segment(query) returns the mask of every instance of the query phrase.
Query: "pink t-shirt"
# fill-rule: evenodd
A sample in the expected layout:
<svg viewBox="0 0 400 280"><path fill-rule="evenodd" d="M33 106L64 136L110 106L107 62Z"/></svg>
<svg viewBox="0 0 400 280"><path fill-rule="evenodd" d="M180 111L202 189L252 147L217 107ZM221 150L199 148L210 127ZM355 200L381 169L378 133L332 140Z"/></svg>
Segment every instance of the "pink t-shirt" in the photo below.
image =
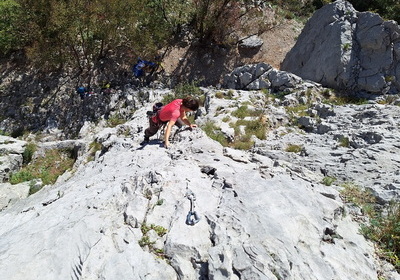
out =
<svg viewBox="0 0 400 280"><path fill-rule="evenodd" d="M163 107L160 111L159 113L159 117L161 121L165 122L170 120L175 121L180 117L180 108L182 104L182 99L176 99L171 102Z"/></svg>

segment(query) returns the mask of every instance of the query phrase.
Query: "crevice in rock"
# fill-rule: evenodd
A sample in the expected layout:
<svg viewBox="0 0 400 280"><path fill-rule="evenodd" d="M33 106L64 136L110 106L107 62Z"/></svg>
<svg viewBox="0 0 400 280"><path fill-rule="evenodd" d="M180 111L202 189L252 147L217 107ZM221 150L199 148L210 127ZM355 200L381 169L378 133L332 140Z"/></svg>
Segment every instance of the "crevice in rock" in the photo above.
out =
<svg viewBox="0 0 400 280"><path fill-rule="evenodd" d="M239 280L240 278L241 280L241 274L234 266L233 264L232 267L233 274L237 276Z"/></svg>

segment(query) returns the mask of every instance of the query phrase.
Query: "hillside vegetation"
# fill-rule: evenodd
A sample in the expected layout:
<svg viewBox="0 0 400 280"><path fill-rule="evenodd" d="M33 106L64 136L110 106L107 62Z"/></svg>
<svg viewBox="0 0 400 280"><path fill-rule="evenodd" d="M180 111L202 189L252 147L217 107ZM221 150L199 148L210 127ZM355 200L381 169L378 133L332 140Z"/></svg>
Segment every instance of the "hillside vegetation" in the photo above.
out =
<svg viewBox="0 0 400 280"><path fill-rule="evenodd" d="M145 57L153 59L157 54L180 41L184 35L189 33L192 42L198 42L205 47L214 44L230 47L238 43L237 34L253 28L242 23L243 18L260 18L259 23L251 22L257 27L254 33L260 33L271 27L271 15L263 12L265 6L277 12L272 15L284 18L307 18L314 10L331 1L324 0L290 1L277 0L267 1L233 0L193 0L189 1L175 0L95 0L91 1L77 0L72 1L42 0L1 0L0 5L0 55L7 59L17 51L22 52L29 62L42 70L64 69L70 67L80 73L89 73L104 60L110 57L119 58L123 61L127 57ZM371 10L379 12L383 17L397 19L400 8L398 1L392 0L362 1L355 0L350 1L358 11Z"/></svg>

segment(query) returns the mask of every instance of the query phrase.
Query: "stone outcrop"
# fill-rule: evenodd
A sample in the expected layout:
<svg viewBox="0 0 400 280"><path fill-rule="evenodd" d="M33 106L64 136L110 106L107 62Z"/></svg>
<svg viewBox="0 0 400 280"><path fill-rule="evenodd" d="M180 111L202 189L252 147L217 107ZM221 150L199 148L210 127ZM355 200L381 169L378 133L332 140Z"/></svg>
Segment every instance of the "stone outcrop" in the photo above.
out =
<svg viewBox="0 0 400 280"><path fill-rule="evenodd" d="M310 109L310 115L323 121L309 126L309 132L278 126L271 129L266 140L258 140L251 151L242 151L222 146L205 135L201 129L173 131L174 138L170 150L160 147L161 142L155 136L144 148L140 145L147 122L145 115L152 103L136 110L128 122L113 128L88 122L83 127L77 141L46 144L42 147L81 147L75 169L61 177L54 185L46 186L38 192L7 207L0 212L0 275L5 279L279 279L378 279L383 275L388 279L400 279L391 266L383 266L376 257L373 245L359 233L359 224L353 220L340 196L338 186L327 186L321 183L324 174L336 175L346 163L352 166L358 163L357 173L351 179L372 170L382 175L398 169L398 152L389 152L399 143L395 127L399 109L372 104L363 107L318 105ZM203 89L208 97L207 112L203 112L197 121L199 125L210 120L222 120L233 106L252 102L253 106L265 108L265 113L277 122L285 118L285 107L279 103L273 111L262 92L234 91L231 99L216 98L219 90ZM195 205L200 221L193 226L185 224L190 207L188 196L191 192L195 195ZM93 161L82 160L87 157L86 148L94 140L104 147L97 152ZM285 152L284 148L287 143L304 144L304 152L298 154ZM148 91L149 98L153 103L169 91ZM351 146L339 148L336 138L350 136ZM372 175L365 181L367 185L386 180ZM330 128L323 134L317 126L323 124Z"/></svg>
<svg viewBox="0 0 400 280"><path fill-rule="evenodd" d="M26 141L22 141L11 137L5 136L0 135L0 183L10 178L10 174L19 170L23 163L23 154L26 145Z"/></svg>
<svg viewBox="0 0 400 280"><path fill-rule="evenodd" d="M400 51L400 29L397 23L393 21L385 21L377 14L369 12L357 12L349 2L340 0L327 5L316 11L306 24L295 45L285 58L281 65L281 70L291 72L305 79L311 80L321 84L326 87L342 90L357 91L364 91L377 94L396 93L400 92L400 61L399 57Z"/></svg>
<svg viewBox="0 0 400 280"><path fill-rule="evenodd" d="M276 69L270 65L265 63L259 63L257 64L251 64L235 68L232 72L224 76L223 87L229 89L258 90L267 89L273 91L281 91L293 89L306 89L309 87L319 86L317 84L309 81L305 81L297 75Z"/></svg>

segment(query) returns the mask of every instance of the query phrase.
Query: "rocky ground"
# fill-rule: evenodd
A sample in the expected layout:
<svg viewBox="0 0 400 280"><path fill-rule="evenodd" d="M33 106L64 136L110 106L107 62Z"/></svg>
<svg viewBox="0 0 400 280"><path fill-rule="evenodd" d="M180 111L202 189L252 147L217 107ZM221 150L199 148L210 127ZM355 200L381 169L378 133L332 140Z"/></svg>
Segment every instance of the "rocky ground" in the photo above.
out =
<svg viewBox="0 0 400 280"><path fill-rule="evenodd" d="M398 106L376 104L337 106L320 104L312 108L307 120L303 120L304 129L291 125L289 110L287 100L275 99L259 91L225 91L203 88L204 93L209 97L208 110L196 121L200 127L192 131L174 131L173 146L167 150L162 147L159 134L145 147L140 146L146 124L145 111L168 90L147 89L150 101L132 115L131 120L114 128L105 127L106 122L88 123L82 129L78 140L47 142L39 145L62 147L73 145L80 151L75 167L60 178L57 183L21 200L9 197L1 212L0 273L7 279L24 279L28 277L46 279L62 278L81 279L128 279L132 278L153 279L378 279L400 279L394 268L378 259L372 244L359 233L360 212L343 202L340 193L342 181L358 182L362 187L381 190L386 195L387 188L377 186L395 186L399 160L397 150ZM242 104L247 104L252 108L265 108L264 113L271 125L266 140L257 139L252 150L242 151L222 146L205 135L201 127L210 120L224 130L225 121ZM191 205L188 196L191 191L196 196L195 205L200 221L192 226L185 223ZM3 138L3 148L12 146L16 157L25 143ZM92 161L88 161L88 146L95 140L103 146ZM337 177L338 181L329 186L322 183L323 177L328 176ZM298 152L285 151L289 143L304 147ZM340 147L340 137L349 137L349 146ZM226 125L225 134L231 133Z"/></svg>

